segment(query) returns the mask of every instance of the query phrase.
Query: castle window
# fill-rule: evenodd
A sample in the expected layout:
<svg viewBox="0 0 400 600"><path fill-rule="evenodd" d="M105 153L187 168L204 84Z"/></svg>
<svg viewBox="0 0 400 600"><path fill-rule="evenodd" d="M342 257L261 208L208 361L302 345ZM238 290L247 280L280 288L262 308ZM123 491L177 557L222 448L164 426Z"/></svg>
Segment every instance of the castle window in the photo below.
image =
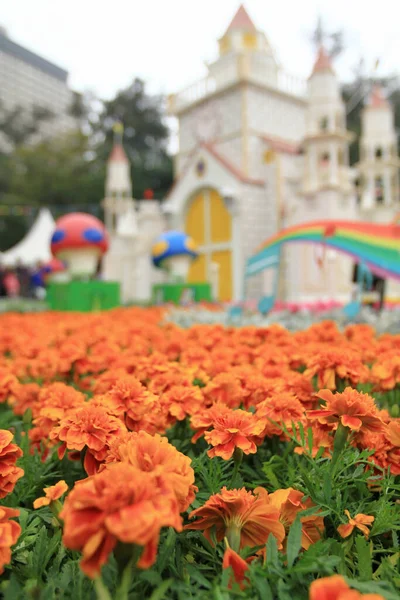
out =
<svg viewBox="0 0 400 600"><path fill-rule="evenodd" d="M358 205L361 204L362 191L363 187L363 178L361 175L360 177L355 179L354 183L355 185L356 197L356 201Z"/></svg>
<svg viewBox="0 0 400 600"><path fill-rule="evenodd" d="M325 116L321 118L319 124L321 132L322 131L326 131L328 130L329 120L327 116Z"/></svg>
<svg viewBox="0 0 400 600"><path fill-rule="evenodd" d="M361 204L361 182L358 178L354 180L354 185L356 189L356 200L357 204Z"/></svg>
<svg viewBox="0 0 400 600"><path fill-rule="evenodd" d="M377 147L375 151L375 158L377 159L381 159L383 156L383 151L381 147Z"/></svg>
<svg viewBox="0 0 400 600"><path fill-rule="evenodd" d="M329 164L330 160L330 156L328 152L325 152L320 155L320 161L321 165L325 165Z"/></svg>
<svg viewBox="0 0 400 600"><path fill-rule="evenodd" d="M243 36L243 44L246 49L250 49L250 50L258 48L257 47L257 37L255 34L249 33L244 33Z"/></svg>
<svg viewBox="0 0 400 600"><path fill-rule="evenodd" d="M376 202L379 203L383 203L384 199L384 196L383 181L382 177L376 177L375 180L375 192Z"/></svg>
<svg viewBox="0 0 400 600"><path fill-rule="evenodd" d="M398 184L398 178L396 174L392 175L391 182L391 194L392 202L397 202L400 200Z"/></svg>

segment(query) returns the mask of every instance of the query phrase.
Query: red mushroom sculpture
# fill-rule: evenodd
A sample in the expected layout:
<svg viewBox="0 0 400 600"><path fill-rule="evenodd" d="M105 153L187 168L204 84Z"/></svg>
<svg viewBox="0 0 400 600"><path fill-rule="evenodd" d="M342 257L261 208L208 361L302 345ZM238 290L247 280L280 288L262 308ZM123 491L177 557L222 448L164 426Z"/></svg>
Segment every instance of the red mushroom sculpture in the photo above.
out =
<svg viewBox="0 0 400 600"><path fill-rule="evenodd" d="M84 213L70 213L57 220L56 224L56 228L51 239L51 251L53 256L66 263L70 277L88 277L93 276L96 272L99 260L103 254L107 251L109 244L108 234L102 222L94 216Z"/></svg>

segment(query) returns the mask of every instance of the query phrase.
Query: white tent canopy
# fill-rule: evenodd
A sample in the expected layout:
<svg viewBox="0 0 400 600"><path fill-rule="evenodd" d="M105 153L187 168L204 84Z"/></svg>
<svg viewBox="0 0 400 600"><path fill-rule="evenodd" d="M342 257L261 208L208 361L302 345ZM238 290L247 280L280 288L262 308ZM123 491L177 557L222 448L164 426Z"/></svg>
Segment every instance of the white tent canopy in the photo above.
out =
<svg viewBox="0 0 400 600"><path fill-rule="evenodd" d="M6 266L13 266L19 261L25 266L35 266L38 261L48 262L51 258L50 245L50 241L55 228L55 222L50 212L47 208L42 208L30 230L20 242L10 249L0 254L0 263Z"/></svg>

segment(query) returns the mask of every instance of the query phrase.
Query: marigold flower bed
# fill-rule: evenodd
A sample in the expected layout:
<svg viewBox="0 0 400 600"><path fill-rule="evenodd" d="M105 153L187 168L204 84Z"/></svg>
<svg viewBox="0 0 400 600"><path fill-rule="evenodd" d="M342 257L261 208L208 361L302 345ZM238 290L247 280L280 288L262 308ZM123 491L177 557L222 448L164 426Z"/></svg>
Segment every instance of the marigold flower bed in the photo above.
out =
<svg viewBox="0 0 400 600"><path fill-rule="evenodd" d="M194 325L187 329L163 321L163 310L130 308L95 314L7 314L0 317L0 592L5 600L24 598L85 600L166 599L358 600L397 600L400 592L400 502L399 335L377 335L369 325L352 325L340 332L334 322L319 323L293 334L279 326L228 328L218 325Z"/></svg>

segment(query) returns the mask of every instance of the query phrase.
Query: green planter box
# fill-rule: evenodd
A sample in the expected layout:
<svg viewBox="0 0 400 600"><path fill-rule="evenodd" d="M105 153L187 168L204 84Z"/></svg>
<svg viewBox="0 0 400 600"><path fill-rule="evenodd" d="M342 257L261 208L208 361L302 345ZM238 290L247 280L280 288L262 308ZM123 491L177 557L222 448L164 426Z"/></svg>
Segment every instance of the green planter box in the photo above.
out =
<svg viewBox="0 0 400 600"><path fill-rule="evenodd" d="M183 304L189 302L212 301L211 285L208 283L196 283L192 284L158 284L153 286L153 303L159 305L159 304L168 303Z"/></svg>
<svg viewBox="0 0 400 600"><path fill-rule="evenodd" d="M120 306L120 287L118 283L114 282L96 281L73 281L66 283L50 283L47 294L47 299L50 309L58 311L69 311L90 312L96 310L102 310L111 309Z"/></svg>

